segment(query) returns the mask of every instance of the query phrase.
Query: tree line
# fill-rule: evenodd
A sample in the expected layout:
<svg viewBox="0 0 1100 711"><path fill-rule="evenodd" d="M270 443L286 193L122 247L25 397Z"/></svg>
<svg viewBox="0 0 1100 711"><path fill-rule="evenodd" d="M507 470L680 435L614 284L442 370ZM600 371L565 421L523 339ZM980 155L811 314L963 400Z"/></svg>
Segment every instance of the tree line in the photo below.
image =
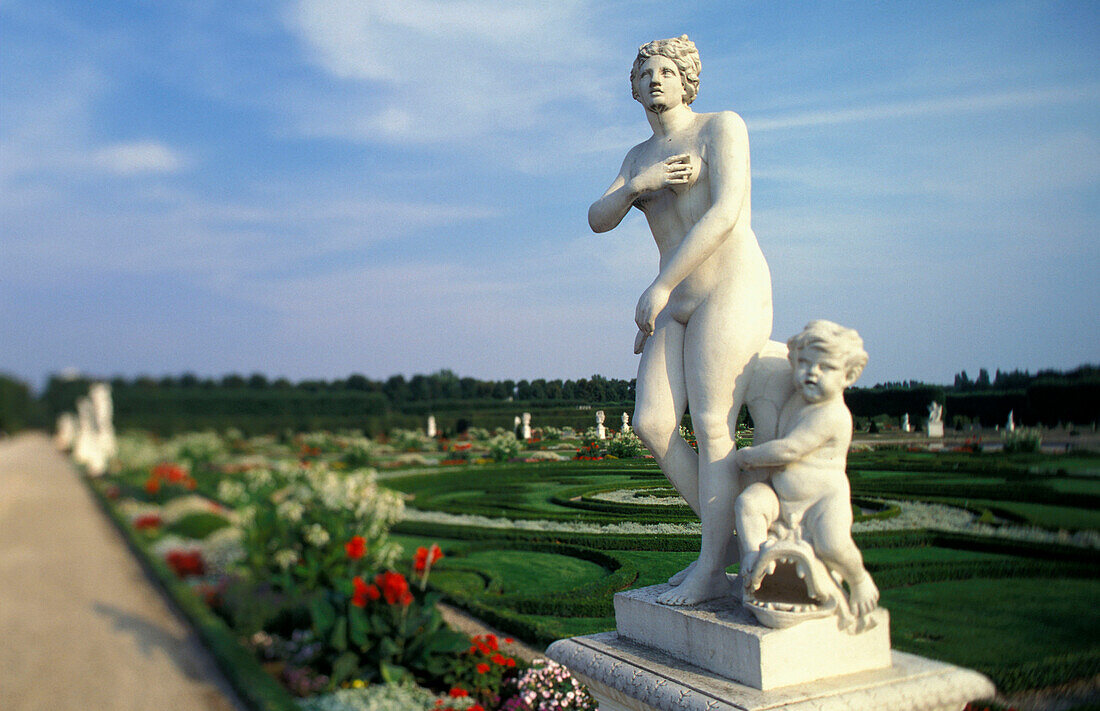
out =
<svg viewBox="0 0 1100 711"><path fill-rule="evenodd" d="M585 379L479 380L442 369L436 373L374 380L358 373L342 379L290 381L284 378L270 379L261 373L208 378L192 375L111 379L117 424L167 432L208 427L236 427L250 433L281 431L285 429L354 428L374 433L394 427L422 427L425 416L435 414L442 428L510 426L514 415L525 410L538 411L544 423L590 425L588 408L631 412L637 382L594 375ZM922 421L932 400L944 404L949 425L955 422L1003 424L1011 410L1017 424L1093 423L1100 419L1100 366L1086 365L1070 371L1009 372L981 370L974 381L961 371L951 387L906 380L847 390L845 398L857 419L884 415L899 419L907 412L914 427ZM40 398L34 397L27 385L12 377L0 376L0 429L10 433L29 426L50 427L59 413L74 410L76 399L86 394L91 379L52 376Z"/></svg>

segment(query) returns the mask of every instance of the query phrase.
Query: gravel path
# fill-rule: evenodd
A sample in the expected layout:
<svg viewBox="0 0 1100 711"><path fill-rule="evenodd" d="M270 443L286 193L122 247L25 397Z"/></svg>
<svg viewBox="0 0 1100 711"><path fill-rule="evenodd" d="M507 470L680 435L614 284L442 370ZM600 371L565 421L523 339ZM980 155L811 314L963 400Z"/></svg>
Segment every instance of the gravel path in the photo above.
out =
<svg viewBox="0 0 1100 711"><path fill-rule="evenodd" d="M69 464L43 434L33 433L0 440L0 706L9 711L142 711L151 710L240 711L244 709L189 626L174 613L144 573Z"/></svg>

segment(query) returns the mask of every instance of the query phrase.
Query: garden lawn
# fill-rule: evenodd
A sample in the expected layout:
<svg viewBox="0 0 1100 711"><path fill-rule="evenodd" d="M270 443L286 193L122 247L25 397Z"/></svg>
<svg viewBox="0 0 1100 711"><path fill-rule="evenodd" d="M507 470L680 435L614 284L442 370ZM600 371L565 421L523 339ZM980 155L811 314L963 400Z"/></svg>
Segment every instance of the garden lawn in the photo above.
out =
<svg viewBox="0 0 1100 711"><path fill-rule="evenodd" d="M1066 657L1091 659L1092 675L1100 671L1100 597L1100 579L977 579L921 584L882 591L882 603L891 613L892 637L895 648L977 669L990 676L1003 692L1053 683L1056 679L1044 679L1038 670L1030 681L1013 677L1017 668L1028 664L1055 667Z"/></svg>

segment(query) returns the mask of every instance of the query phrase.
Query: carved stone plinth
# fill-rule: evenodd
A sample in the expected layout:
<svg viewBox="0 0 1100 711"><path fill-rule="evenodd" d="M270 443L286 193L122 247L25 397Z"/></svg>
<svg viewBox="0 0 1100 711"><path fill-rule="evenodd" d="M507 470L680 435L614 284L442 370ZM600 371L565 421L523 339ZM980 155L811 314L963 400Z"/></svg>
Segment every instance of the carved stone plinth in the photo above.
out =
<svg viewBox="0 0 1100 711"><path fill-rule="evenodd" d="M689 607L674 607L656 603L657 596L670 588L666 583L616 594L614 600L618 635L643 645L657 648L692 665L754 688L766 690L850 673L890 667L889 614L883 608L872 612L873 627L857 634L850 634L839 629L836 615L807 621L785 629L773 629L760 625L736 598L729 597Z"/></svg>
<svg viewBox="0 0 1100 711"><path fill-rule="evenodd" d="M546 652L549 657L568 667L598 700L602 711L960 711L968 701L993 697L995 689L989 680L976 672L900 652L892 652L890 667L769 690L754 689L610 632L554 642ZM832 650L822 649L821 654L833 654Z"/></svg>

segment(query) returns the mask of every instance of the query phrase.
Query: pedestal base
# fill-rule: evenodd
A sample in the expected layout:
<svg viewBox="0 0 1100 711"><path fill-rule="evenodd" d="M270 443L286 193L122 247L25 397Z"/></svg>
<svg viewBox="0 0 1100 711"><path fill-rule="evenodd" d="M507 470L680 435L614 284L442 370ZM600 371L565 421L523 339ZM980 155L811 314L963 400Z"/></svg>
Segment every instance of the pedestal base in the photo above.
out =
<svg viewBox="0 0 1100 711"><path fill-rule="evenodd" d="M547 656L568 667L573 675L585 684L600 703L600 711L899 711L961 711L967 702L994 696L995 688L987 678L973 671L895 651L889 667L764 691L746 686L610 632L558 641L547 649Z"/></svg>
<svg viewBox="0 0 1100 711"><path fill-rule="evenodd" d="M786 629L763 627L736 597L727 597L687 607L668 606L657 602L657 596L671 588L662 584L619 593L614 596L617 630L620 637L660 650L692 665L754 688L766 690L857 672L885 668L891 665L888 611L877 609L870 616L875 626L856 634L840 630L835 616L805 621Z"/></svg>

